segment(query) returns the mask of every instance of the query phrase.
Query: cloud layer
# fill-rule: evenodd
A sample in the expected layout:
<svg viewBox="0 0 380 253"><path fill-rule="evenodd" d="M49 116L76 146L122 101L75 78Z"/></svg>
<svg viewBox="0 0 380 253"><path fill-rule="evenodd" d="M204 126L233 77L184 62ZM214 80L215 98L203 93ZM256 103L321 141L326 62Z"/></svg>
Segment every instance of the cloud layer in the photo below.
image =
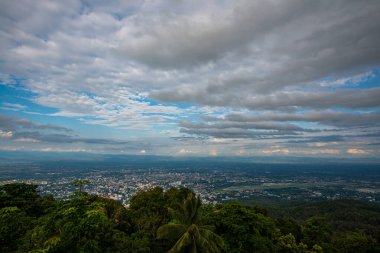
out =
<svg viewBox="0 0 380 253"><path fill-rule="evenodd" d="M17 91L1 96L0 135L17 146L19 142L40 143L51 143L108 145L118 151L129 150L127 146L140 138L143 144L135 149L158 154L173 153L184 155L251 155L294 154L313 155L375 155L379 154L380 60L380 3L375 0L304 1L300 0L280 1L259 0L217 1L104 1L9 1L0 2L0 85ZM82 127L89 125L106 127L107 131L98 127L105 139L81 137L73 127L69 129L54 123L53 118L76 119ZM38 121L33 120L37 113L32 107L50 108L38 111L40 117ZM326 148L323 143L330 143L335 148Z"/></svg>
<svg viewBox="0 0 380 253"><path fill-rule="evenodd" d="M92 138L80 138L74 135L72 130L70 129L54 125L50 125L38 124L27 119L22 118L10 117L0 114L0 136L5 139L10 139L17 142L41 142L62 144L69 143L77 143L100 144L125 144L128 142L122 141L110 140L106 139Z"/></svg>

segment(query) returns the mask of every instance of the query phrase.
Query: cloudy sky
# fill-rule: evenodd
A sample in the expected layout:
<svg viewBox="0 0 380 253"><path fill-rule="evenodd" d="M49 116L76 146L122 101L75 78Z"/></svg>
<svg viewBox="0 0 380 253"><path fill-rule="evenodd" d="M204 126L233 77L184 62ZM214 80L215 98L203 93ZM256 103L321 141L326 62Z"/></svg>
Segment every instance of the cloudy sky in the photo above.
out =
<svg viewBox="0 0 380 253"><path fill-rule="evenodd" d="M380 3L376 0L327 0L313 1L295 0L181 1L167 0L133 1L67 0L63 1L33 0L1 0L0 6L0 150L30 151L77 152L187 156L288 156L304 157L377 158L380 153Z"/></svg>

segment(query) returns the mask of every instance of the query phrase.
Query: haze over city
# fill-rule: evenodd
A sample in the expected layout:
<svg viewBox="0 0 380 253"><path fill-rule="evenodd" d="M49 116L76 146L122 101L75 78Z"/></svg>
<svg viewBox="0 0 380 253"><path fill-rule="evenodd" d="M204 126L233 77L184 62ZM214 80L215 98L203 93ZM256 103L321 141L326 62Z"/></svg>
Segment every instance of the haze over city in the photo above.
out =
<svg viewBox="0 0 380 253"><path fill-rule="evenodd" d="M0 1L0 151L5 152L53 152L57 154L80 153L177 156L250 157L301 157L377 160L380 154L380 1L369 0L359 1L105 1L26 1Z"/></svg>

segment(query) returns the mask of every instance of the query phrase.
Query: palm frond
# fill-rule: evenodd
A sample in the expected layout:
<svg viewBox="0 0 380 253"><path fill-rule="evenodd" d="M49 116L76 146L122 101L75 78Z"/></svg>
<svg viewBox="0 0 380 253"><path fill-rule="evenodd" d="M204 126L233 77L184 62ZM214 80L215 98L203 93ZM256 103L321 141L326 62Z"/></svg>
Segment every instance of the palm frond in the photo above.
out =
<svg viewBox="0 0 380 253"><path fill-rule="evenodd" d="M199 213L201 205L201 200L200 196L196 196L192 193L189 193L185 200L184 201L182 208L183 216L185 217L187 225L188 224L198 223L199 219Z"/></svg>
<svg viewBox="0 0 380 253"><path fill-rule="evenodd" d="M212 231L216 230L215 229L215 226L211 225L200 225L199 227L202 229L206 229Z"/></svg>
<svg viewBox="0 0 380 253"><path fill-rule="evenodd" d="M204 236L202 234L198 228L196 236L197 249L198 248L200 252L211 253L220 253L220 248L211 240L210 240Z"/></svg>
<svg viewBox="0 0 380 253"><path fill-rule="evenodd" d="M186 228L184 225L180 224L168 224L161 226L157 231L157 239L175 239L179 238L186 232Z"/></svg>
<svg viewBox="0 0 380 253"><path fill-rule="evenodd" d="M192 237L189 232L185 232L172 248L167 252L170 253L176 253L183 252L185 248L191 246L192 242L193 242Z"/></svg>
<svg viewBox="0 0 380 253"><path fill-rule="evenodd" d="M175 239L179 238L175 245L169 250L169 253L189 252L219 253L224 246L223 239L213 232L214 227L205 225L199 225L201 215L200 210L201 205L202 205L200 196L192 193L189 193L186 197L182 205L177 209L168 209L173 218L176 218L182 224L168 224L160 227L157 232L157 238L160 239L164 238L171 239Z"/></svg>
<svg viewBox="0 0 380 253"><path fill-rule="evenodd" d="M203 237L209 242L212 244L213 248L217 249L218 250L213 252L220 252L219 249L224 247L224 242L222 238L221 237L210 230L209 229L199 228L199 232L201 235Z"/></svg>

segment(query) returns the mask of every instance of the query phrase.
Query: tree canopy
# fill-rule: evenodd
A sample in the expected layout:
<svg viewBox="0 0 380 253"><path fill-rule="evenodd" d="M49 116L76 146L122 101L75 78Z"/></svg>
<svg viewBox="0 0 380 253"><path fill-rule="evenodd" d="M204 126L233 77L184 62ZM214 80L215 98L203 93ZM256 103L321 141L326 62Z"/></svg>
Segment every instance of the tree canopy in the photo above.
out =
<svg viewBox="0 0 380 253"><path fill-rule="evenodd" d="M160 187L139 192L131 198L128 208L117 201L85 193L71 195L69 200L59 201L50 196L41 196L36 185L15 183L0 186L0 252L110 252L253 252L306 253L339 252L347 253L356 252L363 253L380 252L379 235L374 229L365 230L362 221L355 226L353 218L350 227L335 227L330 218L331 214L324 212L298 220L288 217L275 218L268 216L268 212L262 208L249 206L236 202L213 205L203 205L200 197L187 188L172 188L165 191ZM374 224L378 224L379 220L376 216L367 218Z"/></svg>

